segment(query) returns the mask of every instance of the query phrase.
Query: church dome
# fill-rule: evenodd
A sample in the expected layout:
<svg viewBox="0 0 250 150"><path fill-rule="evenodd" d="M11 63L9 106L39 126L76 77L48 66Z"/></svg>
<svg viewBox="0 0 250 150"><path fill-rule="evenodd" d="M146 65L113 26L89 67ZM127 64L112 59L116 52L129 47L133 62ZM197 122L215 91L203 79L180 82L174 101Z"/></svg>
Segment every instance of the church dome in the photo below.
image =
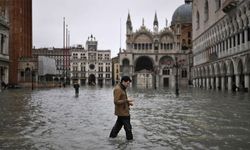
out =
<svg viewBox="0 0 250 150"><path fill-rule="evenodd" d="M186 3L178 7L175 11L172 17L171 25L174 25L178 23L182 24L183 23L192 23L192 3L190 2L186 2Z"/></svg>

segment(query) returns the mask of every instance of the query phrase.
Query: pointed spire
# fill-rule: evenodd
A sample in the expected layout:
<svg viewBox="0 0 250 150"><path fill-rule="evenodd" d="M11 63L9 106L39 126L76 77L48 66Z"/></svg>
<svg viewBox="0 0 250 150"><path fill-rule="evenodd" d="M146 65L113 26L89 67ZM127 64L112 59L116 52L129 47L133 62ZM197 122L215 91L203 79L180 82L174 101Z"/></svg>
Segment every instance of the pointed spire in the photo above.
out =
<svg viewBox="0 0 250 150"><path fill-rule="evenodd" d="M131 20L130 13L128 11L127 23L130 22L131 22Z"/></svg>
<svg viewBox="0 0 250 150"><path fill-rule="evenodd" d="M158 26L158 24L157 13L155 11L155 15L153 25L156 26L154 25Z"/></svg>
<svg viewBox="0 0 250 150"><path fill-rule="evenodd" d="M153 25L153 31L156 33L158 33L158 24L157 13L155 11L155 15Z"/></svg>
<svg viewBox="0 0 250 150"><path fill-rule="evenodd" d="M133 29L132 25L131 16L130 18L130 14L128 11L128 15L126 24L127 34L131 34Z"/></svg>
<svg viewBox="0 0 250 150"><path fill-rule="evenodd" d="M142 18L142 26L144 26L144 18Z"/></svg>
<svg viewBox="0 0 250 150"><path fill-rule="evenodd" d="M168 21L166 17L166 27L168 27Z"/></svg>

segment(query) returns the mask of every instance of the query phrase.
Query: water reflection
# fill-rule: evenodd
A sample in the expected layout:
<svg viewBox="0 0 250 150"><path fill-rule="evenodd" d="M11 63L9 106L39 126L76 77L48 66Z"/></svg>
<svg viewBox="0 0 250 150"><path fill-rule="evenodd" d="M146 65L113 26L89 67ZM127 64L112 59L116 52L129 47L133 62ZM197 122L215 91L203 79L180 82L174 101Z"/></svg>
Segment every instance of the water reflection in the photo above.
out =
<svg viewBox="0 0 250 150"><path fill-rule="evenodd" d="M0 149L61 149L65 150L72 149L166 149L170 150L199 149L225 149L229 150L242 149L249 149L250 145L250 107L249 94L243 93L232 93L191 89L184 91L180 91L180 95L176 97L174 92L166 90L146 90L129 89L128 94L135 99L135 106L131 109L133 130L135 140L131 142L125 141L125 132L121 131L116 139L109 139L108 136L111 129L116 118L113 114L112 87L81 87L79 96L75 97L74 88L45 89L33 91L17 90L11 90L0 93Z"/></svg>

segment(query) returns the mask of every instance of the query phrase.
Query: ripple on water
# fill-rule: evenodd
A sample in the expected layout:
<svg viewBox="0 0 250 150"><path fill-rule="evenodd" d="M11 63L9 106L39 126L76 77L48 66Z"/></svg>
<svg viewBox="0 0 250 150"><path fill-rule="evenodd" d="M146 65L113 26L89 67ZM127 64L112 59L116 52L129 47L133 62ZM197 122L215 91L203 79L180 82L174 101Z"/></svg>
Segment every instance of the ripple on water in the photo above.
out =
<svg viewBox="0 0 250 150"><path fill-rule="evenodd" d="M0 149L53 149L57 150L80 149L149 149L160 150L165 149L172 150L211 149L215 150L224 149L230 150L239 149L247 150L250 146L250 110L249 94L232 94L224 92L210 91L195 89L184 91L180 90L180 95L176 96L173 91L163 90L143 90L129 89L128 96L135 100L135 104L131 109L131 122L133 127L134 141L128 143L125 139L125 133L122 129L117 138L113 139L108 138L109 133L115 122L112 87L81 87L79 96L75 97L73 88L65 88L36 90L32 91L24 90L7 91L0 94L0 118L2 119L0 123Z"/></svg>

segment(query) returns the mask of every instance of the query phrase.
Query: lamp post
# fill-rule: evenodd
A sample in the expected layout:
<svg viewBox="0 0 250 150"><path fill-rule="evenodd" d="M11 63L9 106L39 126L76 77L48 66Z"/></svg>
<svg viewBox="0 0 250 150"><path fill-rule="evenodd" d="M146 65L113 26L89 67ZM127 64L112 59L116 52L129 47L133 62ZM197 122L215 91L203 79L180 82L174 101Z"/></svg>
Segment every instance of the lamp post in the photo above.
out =
<svg viewBox="0 0 250 150"><path fill-rule="evenodd" d="M63 87L67 86L66 85L67 77L65 76L64 78Z"/></svg>
<svg viewBox="0 0 250 150"><path fill-rule="evenodd" d="M32 86L31 84L32 91L34 89L33 82L33 78L34 74L33 67L31 69L31 78Z"/></svg>
<svg viewBox="0 0 250 150"><path fill-rule="evenodd" d="M178 95L179 95L179 77L178 79L179 73L179 68L180 68L184 65L184 61L186 60L183 59L179 61L178 60L177 56L176 58L175 56L175 61L171 66L171 62L169 60L168 64L170 67L171 68L175 68L176 72L175 77L175 94Z"/></svg>
<svg viewBox="0 0 250 150"><path fill-rule="evenodd" d="M53 88L55 86L54 82L55 76L52 76L53 82Z"/></svg>
<svg viewBox="0 0 250 150"><path fill-rule="evenodd" d="M175 88L176 86L175 93L177 95L179 95L179 88L178 84L179 86L178 81L178 77L179 63L178 65L177 60L175 65L174 65L176 69L176 73L175 77L176 81Z"/></svg>

